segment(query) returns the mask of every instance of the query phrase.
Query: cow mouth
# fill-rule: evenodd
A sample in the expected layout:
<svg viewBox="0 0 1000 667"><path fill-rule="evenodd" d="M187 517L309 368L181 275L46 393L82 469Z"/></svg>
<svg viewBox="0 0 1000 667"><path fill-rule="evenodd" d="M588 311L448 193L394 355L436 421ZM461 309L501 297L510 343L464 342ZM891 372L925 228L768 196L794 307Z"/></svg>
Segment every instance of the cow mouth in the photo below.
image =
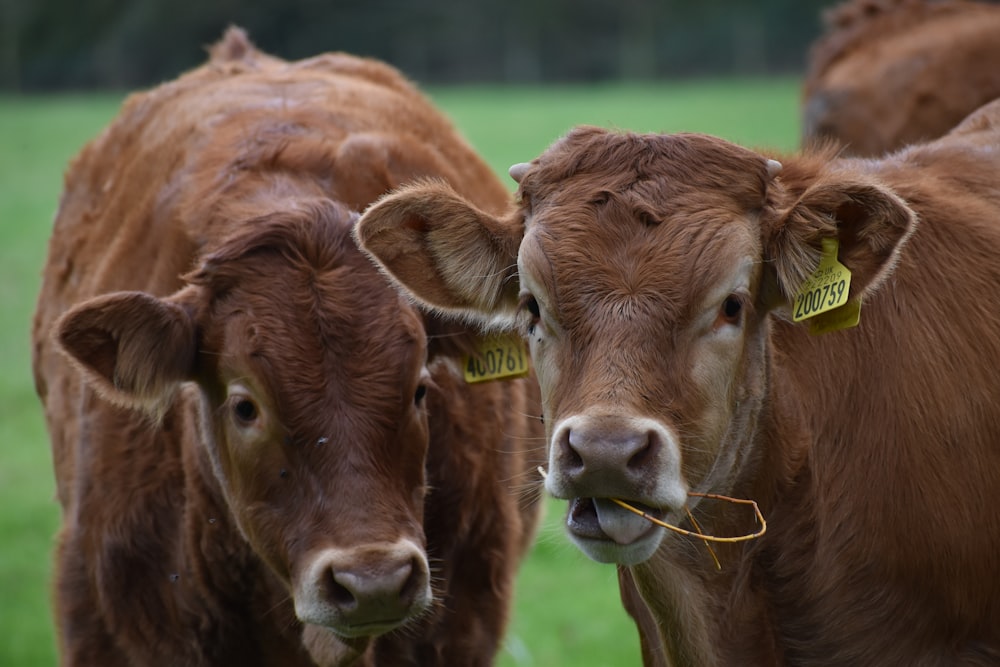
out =
<svg viewBox="0 0 1000 667"><path fill-rule="evenodd" d="M609 542L622 546L630 546L660 529L647 519L619 505L608 498L576 498L571 501L566 523L568 531L576 538ZM631 506L657 519L662 519L662 511L637 502L629 501Z"/></svg>
<svg viewBox="0 0 1000 667"><path fill-rule="evenodd" d="M383 621L371 621L364 623L349 625L339 625L335 627L328 627L329 630L343 640L356 640L375 637L396 630L405 623L408 619L387 619Z"/></svg>

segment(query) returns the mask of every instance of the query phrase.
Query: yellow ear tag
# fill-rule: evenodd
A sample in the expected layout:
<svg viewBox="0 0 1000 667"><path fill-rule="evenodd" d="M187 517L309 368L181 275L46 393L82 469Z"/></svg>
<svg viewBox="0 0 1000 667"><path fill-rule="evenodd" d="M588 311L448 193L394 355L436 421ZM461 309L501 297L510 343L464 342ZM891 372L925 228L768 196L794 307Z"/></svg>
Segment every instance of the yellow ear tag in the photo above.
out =
<svg viewBox="0 0 1000 667"><path fill-rule="evenodd" d="M483 339L478 343L476 355L468 355L463 358L464 378L467 383L477 383L491 380L512 379L526 376L529 372L529 356L522 337L512 335L502 335Z"/></svg>
<svg viewBox="0 0 1000 667"><path fill-rule="evenodd" d="M809 323L809 330L811 334L818 335L856 326L860 323L861 299L856 299L842 306L821 314L811 319Z"/></svg>
<svg viewBox="0 0 1000 667"><path fill-rule="evenodd" d="M818 334L856 326L860 319L860 301L848 302L851 274L848 268L837 260L839 243L836 238L822 238L822 253L818 268L803 284L794 300L793 311L793 320L797 322L816 317L810 324L811 333Z"/></svg>

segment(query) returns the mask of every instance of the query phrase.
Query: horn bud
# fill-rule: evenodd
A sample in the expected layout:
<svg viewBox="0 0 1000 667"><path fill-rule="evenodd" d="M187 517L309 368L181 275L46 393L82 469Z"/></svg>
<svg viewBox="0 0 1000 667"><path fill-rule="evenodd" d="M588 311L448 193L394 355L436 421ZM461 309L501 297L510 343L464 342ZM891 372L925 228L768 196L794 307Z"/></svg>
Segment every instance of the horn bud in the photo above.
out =
<svg viewBox="0 0 1000 667"><path fill-rule="evenodd" d="M518 163L511 166L508 171L509 175L515 182L520 183L524 175L530 168L530 163Z"/></svg>

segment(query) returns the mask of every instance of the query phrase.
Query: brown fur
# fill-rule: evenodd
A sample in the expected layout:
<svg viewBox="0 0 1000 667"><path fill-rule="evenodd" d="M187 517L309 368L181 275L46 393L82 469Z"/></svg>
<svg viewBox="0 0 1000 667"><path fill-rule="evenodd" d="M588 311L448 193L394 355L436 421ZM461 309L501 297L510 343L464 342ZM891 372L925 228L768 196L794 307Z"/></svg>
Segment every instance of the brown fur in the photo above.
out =
<svg viewBox="0 0 1000 667"><path fill-rule="evenodd" d="M942 136L976 108L1000 96L1000 5L958 0L848 0L825 14L826 32L812 48L803 97L803 140L807 144L831 138L842 144L847 154L876 156L908 145Z"/></svg>
<svg viewBox="0 0 1000 667"><path fill-rule="evenodd" d="M536 459L541 455L537 390L533 379L465 385L455 356L473 344L477 332L422 315L397 295L352 242L357 212L386 191L414 178L436 177L491 211L503 210L508 192L439 112L398 72L380 63L337 53L291 63L258 52L240 30L231 28L207 64L151 91L130 96L116 120L71 163L54 228L33 328L35 380L49 426L63 524L57 546L55 602L62 665L491 665L505 629L516 567L528 546L538 515ZM310 595L309 618L326 617L347 591L356 598L385 580L404 611L375 609L362 621L312 622L300 621L299 606ZM362 623L400 626L388 634L370 637ZM419 595L429 582L434 597L426 609Z"/></svg>
<svg viewBox="0 0 1000 667"><path fill-rule="evenodd" d="M1000 101L976 113L945 137L879 161L837 158L823 152L784 157L776 177L763 155L702 135L635 135L581 127L559 141L530 164L511 170L520 180L520 206L499 218L438 189L438 217L423 185L407 187L367 210L355 230L363 248L425 306L516 326L531 342L549 435L548 490L571 503L566 527L580 548L598 560L630 565L630 576L621 576L623 600L641 630L648 665L859 665L984 666L1000 662L1000 515L991 508L1000 488L1000 392L994 360L1000 358L1000 315L994 305L1000 270L993 251L1000 243ZM821 238L837 237L840 260L853 272L850 293L864 300L859 327L815 337L791 320L790 298L819 262ZM610 496L629 500L691 530L681 505L687 502L706 534L744 535L757 529L748 509L686 497L688 489L756 499L768 521L768 532L756 541L713 546L722 566L718 572L701 541L630 522L631 515L596 504ZM519 242L518 298L449 290L439 276L456 282L463 266L502 266L510 244ZM465 246L446 242L463 225L480 225ZM658 628L665 656L650 656L650 628ZM414 216L429 221L418 234L399 235L393 230L413 228ZM483 244L486 228L508 237ZM632 581L649 609L636 605ZM429 261L434 271L408 269Z"/></svg>

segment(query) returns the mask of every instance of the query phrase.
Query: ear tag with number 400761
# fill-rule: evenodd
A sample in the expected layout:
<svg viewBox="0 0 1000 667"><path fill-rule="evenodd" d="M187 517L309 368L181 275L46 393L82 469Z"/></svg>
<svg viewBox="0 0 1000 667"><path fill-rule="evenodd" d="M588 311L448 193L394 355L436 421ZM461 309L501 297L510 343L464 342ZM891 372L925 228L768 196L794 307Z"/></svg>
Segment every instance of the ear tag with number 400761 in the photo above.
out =
<svg viewBox="0 0 1000 667"><path fill-rule="evenodd" d="M838 261L839 242L837 238L822 238L822 254L817 269L806 279L795 298L793 306L793 320L797 322L810 319L810 333L819 334L855 326L860 322L860 300L848 301L851 276L849 269Z"/></svg>
<svg viewBox="0 0 1000 667"><path fill-rule="evenodd" d="M492 380L520 378L529 374L529 357L524 341L517 335L500 335L482 339L477 346L477 354L465 356L463 360L464 377L467 383L474 383Z"/></svg>

